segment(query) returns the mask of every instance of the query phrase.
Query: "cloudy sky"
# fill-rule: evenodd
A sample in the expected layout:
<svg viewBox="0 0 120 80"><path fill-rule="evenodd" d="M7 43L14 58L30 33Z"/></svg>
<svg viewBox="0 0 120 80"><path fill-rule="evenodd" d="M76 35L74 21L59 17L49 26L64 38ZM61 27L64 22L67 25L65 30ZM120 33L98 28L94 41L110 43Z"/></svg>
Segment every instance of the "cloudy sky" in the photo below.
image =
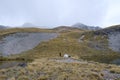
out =
<svg viewBox="0 0 120 80"><path fill-rule="evenodd" d="M13 26L20 26L25 23L32 23L36 25L38 25L42 27L55 27L61 25L72 25L79 22L83 23L87 25L101 26L104 27L117 24L120 24L120 0L0 0L0 25Z"/></svg>

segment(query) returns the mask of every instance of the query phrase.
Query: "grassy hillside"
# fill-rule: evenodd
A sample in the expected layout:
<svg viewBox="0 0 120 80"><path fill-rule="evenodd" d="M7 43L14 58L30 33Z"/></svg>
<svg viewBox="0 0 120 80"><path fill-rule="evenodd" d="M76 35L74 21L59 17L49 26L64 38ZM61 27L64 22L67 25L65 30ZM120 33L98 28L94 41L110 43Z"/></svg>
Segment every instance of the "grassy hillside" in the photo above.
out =
<svg viewBox="0 0 120 80"><path fill-rule="evenodd" d="M69 28L65 29L62 28L50 30L44 29L34 29L30 28L32 29L9 29L4 31L0 31L1 36L0 34L1 39L5 36L18 32L54 32L59 33L59 36L57 38L50 40L49 41L40 43L39 45L32 49L28 51L22 52L21 54L13 55L6 57L1 57L0 61L9 60L7 61L18 60L22 60L24 61L29 60L33 60L32 63L28 63L25 67L18 65L17 65L14 67L6 69L1 69L0 72L0 80L32 80L30 79L35 80L111 80L109 79L115 80L119 80L120 78L120 67L116 65L108 64L103 64L106 63L110 63L115 60L120 58L120 53L112 51L112 50L108 48L108 35L104 34L102 33L104 32L86 31L78 29L73 29ZM60 54L64 55L65 53L69 54L72 58L64 58L60 57ZM97 62L92 62L95 61ZM103 63L98 63L101 62Z"/></svg>
<svg viewBox="0 0 120 80"><path fill-rule="evenodd" d="M13 57L27 58L33 59L47 57L59 57L60 52L63 56L66 53L74 57L74 56L80 59L89 60L97 61L98 62L111 63L113 60L118 59L120 58L120 57L119 53L115 52L108 48L108 46L107 35L101 35L103 34L97 35L93 33L95 32L91 31L86 31L73 29L72 31L71 29L63 32L61 32L63 31L59 32L60 36L47 42L43 42L38 45L38 46L33 49L22 53L23 54L16 55ZM84 35L84 38L80 39L83 35ZM57 30L53 31L54 32Z"/></svg>
<svg viewBox="0 0 120 80"><path fill-rule="evenodd" d="M12 34L18 32L55 32L59 33L59 35L58 37L47 42L43 42L41 43L33 49L30 50L22 53L22 54L12 56L11 55L12 59L17 57L18 58L22 58L28 59L26 58L33 59L44 57L59 57L60 52L63 56L66 53L74 57L75 56L81 59L88 60L99 61L97 62L111 63L113 60L118 59L120 58L120 57L119 53L115 52L108 48L108 44L107 37L108 39L107 35L100 34L96 34L96 32L94 31L86 31L74 28L67 28L63 30L63 28L55 29L55 30L50 29L46 29L28 28L17 28L13 29L9 29L1 31L0 32L1 38L5 36L6 35Z"/></svg>

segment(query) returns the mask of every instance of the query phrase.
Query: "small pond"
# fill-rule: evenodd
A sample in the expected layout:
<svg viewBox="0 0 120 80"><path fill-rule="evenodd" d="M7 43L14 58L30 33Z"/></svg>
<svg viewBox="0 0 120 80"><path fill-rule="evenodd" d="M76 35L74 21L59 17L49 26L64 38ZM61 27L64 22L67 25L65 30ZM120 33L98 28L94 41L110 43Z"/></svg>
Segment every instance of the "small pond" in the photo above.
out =
<svg viewBox="0 0 120 80"><path fill-rule="evenodd" d="M0 69L4 69L16 66L23 67L27 66L27 62L23 61L0 61Z"/></svg>

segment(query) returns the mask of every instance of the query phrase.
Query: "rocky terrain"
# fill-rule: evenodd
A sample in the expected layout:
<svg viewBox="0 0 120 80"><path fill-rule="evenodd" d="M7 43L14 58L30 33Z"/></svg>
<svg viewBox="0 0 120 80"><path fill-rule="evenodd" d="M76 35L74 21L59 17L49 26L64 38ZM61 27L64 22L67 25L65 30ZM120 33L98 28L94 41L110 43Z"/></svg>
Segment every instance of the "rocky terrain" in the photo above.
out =
<svg viewBox="0 0 120 80"><path fill-rule="evenodd" d="M3 38L0 42L0 52L1 52L3 56L13 54L17 54L22 52L25 51L32 49L37 46L40 42L45 41L49 41L47 40L52 39L58 36L56 35L58 34L52 33L14 33L16 34L11 34Z"/></svg>
<svg viewBox="0 0 120 80"><path fill-rule="evenodd" d="M109 43L109 47L113 50L119 52L120 52L120 30L119 32L115 32L109 35L109 40L108 38Z"/></svg>

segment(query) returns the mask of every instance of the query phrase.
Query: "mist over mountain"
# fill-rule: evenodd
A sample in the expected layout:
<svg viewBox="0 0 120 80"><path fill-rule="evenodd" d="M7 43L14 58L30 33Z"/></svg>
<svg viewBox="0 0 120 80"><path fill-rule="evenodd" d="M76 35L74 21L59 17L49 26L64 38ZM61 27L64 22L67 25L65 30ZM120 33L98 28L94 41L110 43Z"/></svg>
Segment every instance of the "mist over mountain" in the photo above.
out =
<svg viewBox="0 0 120 80"><path fill-rule="evenodd" d="M31 23L27 22L28 23L25 23L21 26L24 27L39 27Z"/></svg>
<svg viewBox="0 0 120 80"><path fill-rule="evenodd" d="M0 29L5 29L9 27L7 26L0 25Z"/></svg>
<svg viewBox="0 0 120 80"><path fill-rule="evenodd" d="M97 30L102 29L98 26L89 26L82 23L77 23L73 25L72 26L72 27L77 28L88 30Z"/></svg>

